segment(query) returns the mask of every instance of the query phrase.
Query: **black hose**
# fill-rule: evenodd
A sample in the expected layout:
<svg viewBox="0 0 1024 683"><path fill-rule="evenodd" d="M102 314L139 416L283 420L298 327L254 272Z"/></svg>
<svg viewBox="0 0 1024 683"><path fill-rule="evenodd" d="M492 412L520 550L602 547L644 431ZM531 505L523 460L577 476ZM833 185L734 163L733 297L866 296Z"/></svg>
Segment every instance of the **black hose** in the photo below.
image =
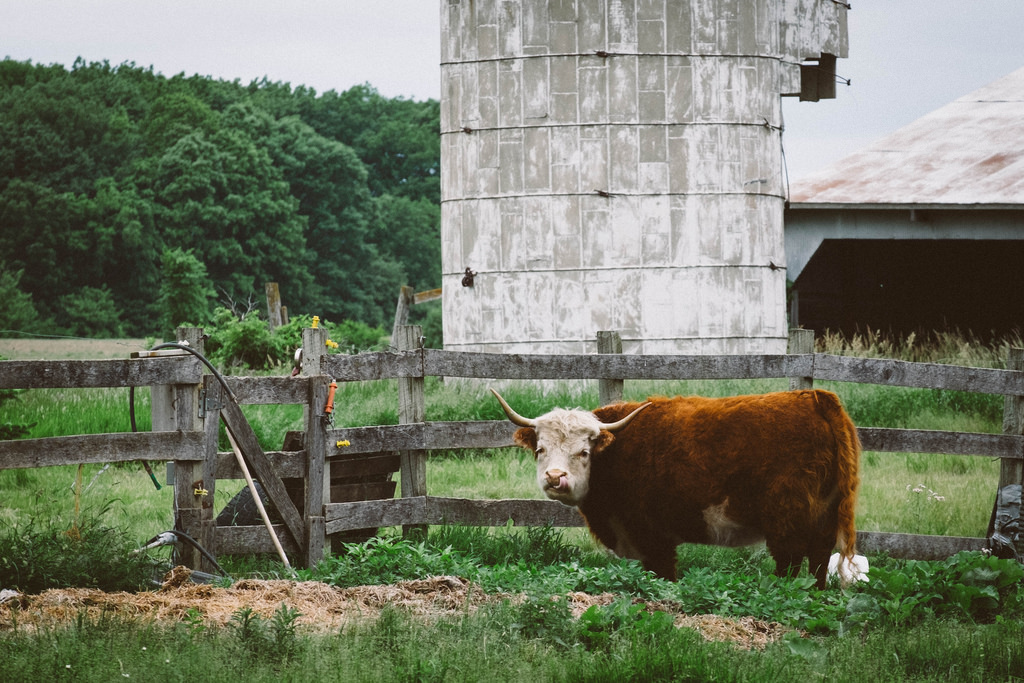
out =
<svg viewBox="0 0 1024 683"><path fill-rule="evenodd" d="M185 351L193 355L208 367L233 401L237 402L237 399L218 370L197 350L185 344L174 342L168 342L156 345L149 350L154 350L173 348ZM129 411L131 427L133 433L138 431L136 421L134 401L135 386L129 386ZM157 490L162 488L147 460L140 460L143 466Z"/></svg>
<svg viewBox="0 0 1024 683"><path fill-rule="evenodd" d="M131 430L134 434L138 431L136 421L134 402L135 387L133 385L129 387L129 413L131 426ZM152 469L147 460L143 459L140 461L157 490L161 490L162 486L157 479Z"/></svg>
<svg viewBox="0 0 1024 683"><path fill-rule="evenodd" d="M200 352L186 344L174 342L166 342L155 346L150 350L156 350L168 348L173 348L185 351L193 355L209 368L213 374L233 401L237 402L237 399L227 384L223 376L219 372Z"/></svg>
<svg viewBox="0 0 1024 683"><path fill-rule="evenodd" d="M202 554L216 569L224 577L230 578L230 576L219 564L213 556L194 539L184 532L174 529L162 533L170 533L190 544ZM160 538L160 533L146 542L147 546Z"/></svg>

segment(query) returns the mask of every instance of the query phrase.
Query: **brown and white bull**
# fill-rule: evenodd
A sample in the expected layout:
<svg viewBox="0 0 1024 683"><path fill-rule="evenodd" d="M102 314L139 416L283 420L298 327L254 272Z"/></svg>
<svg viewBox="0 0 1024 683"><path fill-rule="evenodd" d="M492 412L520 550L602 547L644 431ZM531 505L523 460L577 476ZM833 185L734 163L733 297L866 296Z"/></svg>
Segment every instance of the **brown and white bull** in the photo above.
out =
<svg viewBox="0 0 1024 683"><path fill-rule="evenodd" d="M857 494L860 445L856 430L836 395L819 389L722 398L682 397L653 397L644 403L615 403L593 411L555 409L533 420L517 414L498 393L493 391L511 421L522 428L515 432L516 443L535 452L538 484L548 497L579 509L594 537L618 555L639 560L645 568L666 579L676 580L675 547L682 542L734 546L765 542L776 563L776 575L795 573L806 556L818 587L825 587L830 554L838 544L843 560L852 561L855 543L854 518Z"/></svg>

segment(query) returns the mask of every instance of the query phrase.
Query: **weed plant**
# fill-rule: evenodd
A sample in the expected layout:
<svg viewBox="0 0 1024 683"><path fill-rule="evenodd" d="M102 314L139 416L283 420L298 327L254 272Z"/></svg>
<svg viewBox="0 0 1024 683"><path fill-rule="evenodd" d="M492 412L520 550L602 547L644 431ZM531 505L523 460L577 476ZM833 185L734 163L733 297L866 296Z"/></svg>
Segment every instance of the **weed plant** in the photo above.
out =
<svg viewBox="0 0 1024 683"><path fill-rule="evenodd" d="M39 516L13 523L0 523L0 587L33 594L49 588L81 587L96 588L108 591L135 590L150 586L153 578L153 565L147 556L132 553L136 546L124 529L108 526L104 518L110 509L109 505L96 510L86 509L73 518Z"/></svg>
<svg viewBox="0 0 1024 683"><path fill-rule="evenodd" d="M911 333L904 336L893 336L869 328L864 331L851 334L829 331L816 335L815 351L837 355L891 359L918 362L960 365L974 367L1004 368L1009 348L1024 348L1024 339L1019 332L988 342L983 342L973 334L956 330L935 331L925 334Z"/></svg>

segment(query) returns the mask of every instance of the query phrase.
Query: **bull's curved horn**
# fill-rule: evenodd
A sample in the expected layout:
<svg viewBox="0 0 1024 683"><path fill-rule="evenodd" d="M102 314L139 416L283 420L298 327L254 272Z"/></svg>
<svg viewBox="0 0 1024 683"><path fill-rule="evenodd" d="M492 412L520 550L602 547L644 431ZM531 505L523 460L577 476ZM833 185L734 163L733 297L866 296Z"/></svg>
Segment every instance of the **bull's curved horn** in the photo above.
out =
<svg viewBox="0 0 1024 683"><path fill-rule="evenodd" d="M492 388L490 389L501 405L505 413L511 422L522 427L536 427L536 421L522 416L512 409L504 399Z"/></svg>
<svg viewBox="0 0 1024 683"><path fill-rule="evenodd" d="M602 423L602 427L603 429L613 433L618 430L623 428L637 416L644 409L651 405L651 402L646 402L638 407L625 417L613 423Z"/></svg>

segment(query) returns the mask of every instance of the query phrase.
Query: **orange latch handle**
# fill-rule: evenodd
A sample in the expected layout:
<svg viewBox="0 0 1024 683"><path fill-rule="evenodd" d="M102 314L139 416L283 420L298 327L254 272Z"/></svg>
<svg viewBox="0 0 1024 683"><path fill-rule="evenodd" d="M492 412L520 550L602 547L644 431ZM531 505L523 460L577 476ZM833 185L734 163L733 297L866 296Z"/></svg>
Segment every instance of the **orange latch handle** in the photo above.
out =
<svg viewBox="0 0 1024 683"><path fill-rule="evenodd" d="M336 381L332 381L329 386L329 392L325 409L325 415L331 415L333 411L334 407L334 401L337 385Z"/></svg>

